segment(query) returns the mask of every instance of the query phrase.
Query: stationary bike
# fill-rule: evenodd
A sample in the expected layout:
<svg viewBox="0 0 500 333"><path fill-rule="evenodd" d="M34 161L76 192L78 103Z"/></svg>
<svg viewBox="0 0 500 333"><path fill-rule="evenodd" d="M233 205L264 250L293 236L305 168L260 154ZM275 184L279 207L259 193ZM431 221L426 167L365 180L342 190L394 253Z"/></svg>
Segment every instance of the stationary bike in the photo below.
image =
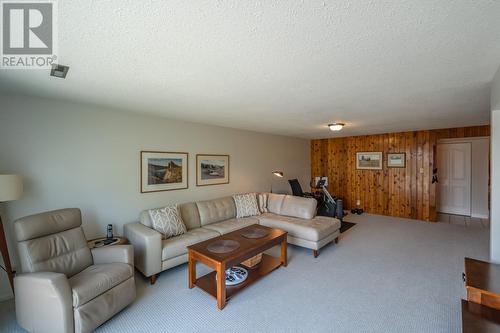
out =
<svg viewBox="0 0 500 333"><path fill-rule="evenodd" d="M344 216L343 209L343 203L341 199L336 198L332 197L325 186L326 180L321 177L316 184L316 189L321 189L322 195L322 200L321 200L318 208L317 215L323 216L327 216L336 218L342 221Z"/></svg>

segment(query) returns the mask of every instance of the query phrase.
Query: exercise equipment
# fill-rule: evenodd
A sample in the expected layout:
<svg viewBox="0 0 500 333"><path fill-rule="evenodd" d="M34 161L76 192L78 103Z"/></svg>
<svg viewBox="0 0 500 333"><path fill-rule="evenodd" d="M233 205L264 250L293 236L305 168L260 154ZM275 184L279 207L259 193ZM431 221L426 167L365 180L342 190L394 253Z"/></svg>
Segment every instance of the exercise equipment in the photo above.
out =
<svg viewBox="0 0 500 333"><path fill-rule="evenodd" d="M317 215L333 217L337 218L342 221L344 216L343 209L343 203L341 199L336 198L332 197L325 186L326 180L321 177L316 184L316 189L321 189L322 195L322 199L319 204Z"/></svg>

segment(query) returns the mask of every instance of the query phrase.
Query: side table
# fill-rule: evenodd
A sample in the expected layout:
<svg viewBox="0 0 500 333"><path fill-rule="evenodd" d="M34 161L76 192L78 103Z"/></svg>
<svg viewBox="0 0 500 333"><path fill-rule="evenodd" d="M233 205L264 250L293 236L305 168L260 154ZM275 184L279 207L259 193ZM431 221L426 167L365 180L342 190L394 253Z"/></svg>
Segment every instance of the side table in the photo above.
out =
<svg viewBox="0 0 500 333"><path fill-rule="evenodd" d="M108 239L106 237L102 237L90 240L87 241L88 247L92 249L93 248L94 248L117 245L124 245L129 244L129 242L127 238L118 236L115 236L112 238L113 242L107 243L104 242Z"/></svg>

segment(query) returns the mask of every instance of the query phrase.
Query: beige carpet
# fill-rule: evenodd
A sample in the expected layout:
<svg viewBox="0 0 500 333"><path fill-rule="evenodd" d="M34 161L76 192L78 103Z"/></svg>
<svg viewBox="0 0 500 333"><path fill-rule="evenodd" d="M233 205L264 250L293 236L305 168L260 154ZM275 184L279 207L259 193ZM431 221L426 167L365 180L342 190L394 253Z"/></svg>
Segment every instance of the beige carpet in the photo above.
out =
<svg viewBox="0 0 500 333"><path fill-rule="evenodd" d="M347 220L358 224L340 236L340 243L335 246L327 245L317 259L304 249L289 245L289 264L287 268L281 268L235 296L222 312L217 310L215 300L200 290L187 288L186 264L161 274L156 285L150 286L141 276L137 278L138 296L136 302L99 328L99 332L233 332L243 330L253 332L461 332L460 299L466 296L461 276L464 256L488 259L489 230L481 225L456 225L448 223L428 223L366 214L361 216L348 216ZM15 323L12 301L0 304L0 332L20 332Z"/></svg>

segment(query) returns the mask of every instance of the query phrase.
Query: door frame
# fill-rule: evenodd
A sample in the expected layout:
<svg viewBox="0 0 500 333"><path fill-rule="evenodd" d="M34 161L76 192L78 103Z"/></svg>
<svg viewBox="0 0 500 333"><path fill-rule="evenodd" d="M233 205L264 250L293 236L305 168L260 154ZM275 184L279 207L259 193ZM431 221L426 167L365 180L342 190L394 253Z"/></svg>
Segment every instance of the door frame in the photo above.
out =
<svg viewBox="0 0 500 333"><path fill-rule="evenodd" d="M456 143L471 143L474 141L484 140L487 139L490 147L490 152L488 158L488 208L491 215L491 207L490 203L491 199L491 136L480 136L476 137L452 138L445 138L436 140L436 147L434 159L437 163L438 158L437 153L437 144ZM471 168L470 195L470 216L473 217L473 211L472 204L473 206L472 189L472 163L473 165L472 157L473 153L471 149ZM436 199L440 198L439 197L439 186L436 186ZM440 214L439 207L439 202L436 202L436 212ZM438 178L439 176L439 166L438 168ZM482 216L479 218L487 218ZM472 144L471 147L472 150Z"/></svg>

